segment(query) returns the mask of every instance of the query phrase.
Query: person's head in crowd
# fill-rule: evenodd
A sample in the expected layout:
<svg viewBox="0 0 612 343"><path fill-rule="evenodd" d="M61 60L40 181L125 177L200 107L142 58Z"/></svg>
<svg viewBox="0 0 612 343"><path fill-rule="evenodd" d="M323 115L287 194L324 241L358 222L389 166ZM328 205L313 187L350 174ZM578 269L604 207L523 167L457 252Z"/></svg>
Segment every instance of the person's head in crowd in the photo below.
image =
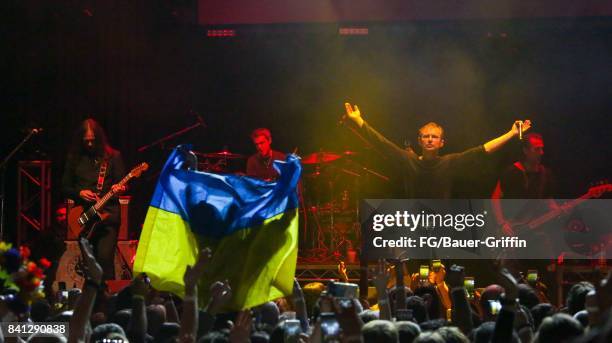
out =
<svg viewBox="0 0 612 343"><path fill-rule="evenodd" d="M102 324L94 328L91 334L90 342L102 342L104 339L108 339L111 334L118 334L125 337L125 333L124 329L120 326L116 324L112 323L105 323L107 324Z"/></svg>
<svg viewBox="0 0 612 343"><path fill-rule="evenodd" d="M285 332L285 322L283 321L284 322L279 322L274 328L270 336L270 338L269 342L274 343L282 343L284 342Z"/></svg>
<svg viewBox="0 0 612 343"><path fill-rule="evenodd" d="M518 293L519 303L530 309L536 305L540 302L536 292L530 285L526 284L518 284Z"/></svg>
<svg viewBox="0 0 612 343"><path fill-rule="evenodd" d="M99 341L97 341L102 343L111 342L120 342L129 343L129 340L126 335L125 335L118 333L110 333L106 338L106 340ZM90 343L97 343L92 340Z"/></svg>
<svg viewBox="0 0 612 343"><path fill-rule="evenodd" d="M419 325L423 331L433 331L437 330L442 327L446 326L449 323L444 319L439 318L437 319L430 320L420 323Z"/></svg>
<svg viewBox="0 0 612 343"><path fill-rule="evenodd" d="M289 311L293 311L293 309L290 303L284 298L279 298L274 301L280 313L283 313Z"/></svg>
<svg viewBox="0 0 612 343"><path fill-rule="evenodd" d="M471 342L476 343L490 343L493 336L494 331L495 327L495 322L489 321L483 323L472 331L469 335Z"/></svg>
<svg viewBox="0 0 612 343"><path fill-rule="evenodd" d="M364 325L362 329L362 335L364 342L391 343L395 343L399 341L399 337L398 332L396 326L392 322L384 320L373 320Z"/></svg>
<svg viewBox="0 0 612 343"><path fill-rule="evenodd" d="M64 336L59 334L48 333L42 334L44 333L38 333L31 335L27 340L28 343L66 343L68 339Z"/></svg>
<svg viewBox="0 0 612 343"><path fill-rule="evenodd" d="M445 343L470 343L469 339L456 327L450 326L444 326L435 331L444 339Z"/></svg>
<svg viewBox="0 0 612 343"><path fill-rule="evenodd" d="M81 295L82 291L78 288L71 288L68 292L68 298L67 305L68 303L68 308L74 309L78 300Z"/></svg>
<svg viewBox="0 0 612 343"><path fill-rule="evenodd" d="M554 315L557 312L554 306L548 303L540 303L532 308L530 311L534 321L534 330L538 330L539 327L544 318Z"/></svg>
<svg viewBox="0 0 612 343"><path fill-rule="evenodd" d="M179 324L171 322L166 322L161 324L155 336L155 342L164 343L175 342L177 337L179 336L180 326Z"/></svg>
<svg viewBox="0 0 612 343"><path fill-rule="evenodd" d="M250 342L253 343L268 343L270 340L270 336L267 332L263 331L256 331L251 334L250 338Z"/></svg>
<svg viewBox="0 0 612 343"><path fill-rule="evenodd" d="M50 321L55 322L69 322L72 316L73 312L72 310L67 310L69 311L63 311L53 316L52 316Z"/></svg>
<svg viewBox="0 0 612 343"><path fill-rule="evenodd" d="M30 317L33 322L43 322L47 321L51 313L51 307L49 303L45 299L41 299L33 302L30 309Z"/></svg>
<svg viewBox="0 0 612 343"><path fill-rule="evenodd" d="M396 298L399 293L400 293L398 288L396 287L393 287L388 291L391 309L391 310L394 314L395 310L395 305L397 302ZM406 298L407 298L413 295L412 291L409 287L405 286L404 285L405 294Z"/></svg>
<svg viewBox="0 0 612 343"><path fill-rule="evenodd" d="M90 321L92 328L94 328L98 326L107 322L107 317L105 313L103 312L96 312L91 315Z"/></svg>
<svg viewBox="0 0 612 343"><path fill-rule="evenodd" d="M421 332L420 327L416 323L408 321L399 321L395 323L398 332L399 338L399 343L412 343L414 340Z"/></svg>
<svg viewBox="0 0 612 343"><path fill-rule="evenodd" d="M535 337L534 342L537 343L557 343L570 342L575 338L579 336L584 332L584 328L577 320L566 314L562 313L558 313L548 317L543 320Z"/></svg>
<svg viewBox="0 0 612 343"><path fill-rule="evenodd" d="M442 337L439 333L431 331L425 331L420 334L413 342L414 343L445 343L444 339Z"/></svg>
<svg viewBox="0 0 612 343"><path fill-rule="evenodd" d="M232 327L229 323L234 321L236 316L236 313L218 313L215 317L215 321L213 325L213 330L223 331L224 330L228 330Z"/></svg>
<svg viewBox="0 0 612 343"><path fill-rule="evenodd" d="M426 305L427 310L429 319L435 319L443 317L442 312L441 302L437 291L434 286L430 285L418 287L414 290L414 295L421 297L424 301Z"/></svg>
<svg viewBox="0 0 612 343"><path fill-rule="evenodd" d="M23 321L28 317L29 308L27 304L20 297L15 294L5 294L0 296L0 320L5 321Z"/></svg>
<svg viewBox="0 0 612 343"><path fill-rule="evenodd" d="M581 310L574 314L573 318L577 320L584 328L587 328L589 325L589 316L587 310Z"/></svg>
<svg viewBox="0 0 612 343"><path fill-rule="evenodd" d="M492 339L494 332L496 323L491 321L483 323L479 326L470 332L469 338L472 343L489 343L493 342ZM520 343L521 341L517 333L514 330L512 334L511 342L516 343Z"/></svg>
<svg viewBox="0 0 612 343"><path fill-rule="evenodd" d="M406 308L412 311L413 317L416 322L419 323L429 320L429 316L427 310L425 302L421 297L417 296L409 296L406 301Z"/></svg>
<svg viewBox="0 0 612 343"><path fill-rule="evenodd" d="M125 330L127 330L129 322L131 318L131 309L124 309L117 312L113 315L111 319L111 323L115 323L121 327Z"/></svg>
<svg viewBox="0 0 612 343"><path fill-rule="evenodd" d="M359 313L359 316L364 324L370 322L370 321L379 319L379 313L375 311L368 309L365 310Z"/></svg>
<svg viewBox="0 0 612 343"><path fill-rule="evenodd" d="M146 307L147 329L147 333L155 338L157 335L157 333L162 324L166 321L166 308L162 305L150 305Z"/></svg>
<svg viewBox="0 0 612 343"><path fill-rule="evenodd" d="M496 317L495 314L493 314L491 306L490 301L499 301L503 292L504 292L503 288L498 285L494 284L486 287L481 296L480 301L480 305L483 312L483 321L494 321Z"/></svg>
<svg viewBox="0 0 612 343"><path fill-rule="evenodd" d="M307 309L307 313L312 313L314 307L316 303L322 292L326 288L324 284L320 282L312 282L307 284L302 288Z"/></svg>
<svg viewBox="0 0 612 343"><path fill-rule="evenodd" d="M567 295L567 299L566 303L567 309L569 314L572 315L581 310L585 309L585 303L586 295L591 291L595 289L594 285L589 282L585 281L581 281L581 282L574 284L570 289Z"/></svg>
<svg viewBox="0 0 612 343"><path fill-rule="evenodd" d="M211 331L207 333L198 340L198 343L229 343L229 331L226 329L222 330L216 331Z"/></svg>
<svg viewBox="0 0 612 343"><path fill-rule="evenodd" d="M261 305L257 308L257 316L259 320L259 323L263 323L271 327L275 327L278 323L280 315L280 311L275 302L270 301Z"/></svg>

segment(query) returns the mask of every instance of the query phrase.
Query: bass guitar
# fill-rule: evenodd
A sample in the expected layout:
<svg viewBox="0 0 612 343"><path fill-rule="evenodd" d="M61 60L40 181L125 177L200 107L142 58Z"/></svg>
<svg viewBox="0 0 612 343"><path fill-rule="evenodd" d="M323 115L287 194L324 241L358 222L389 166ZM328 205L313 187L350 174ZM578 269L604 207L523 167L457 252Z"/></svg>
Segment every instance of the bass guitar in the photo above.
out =
<svg viewBox="0 0 612 343"><path fill-rule="evenodd" d="M604 193L612 191L612 184L604 183L590 188L586 193L579 197L563 204L557 209L551 210L537 217L527 221L513 223L513 230L518 233L537 230L545 224L570 212L577 206L587 200L601 197Z"/></svg>

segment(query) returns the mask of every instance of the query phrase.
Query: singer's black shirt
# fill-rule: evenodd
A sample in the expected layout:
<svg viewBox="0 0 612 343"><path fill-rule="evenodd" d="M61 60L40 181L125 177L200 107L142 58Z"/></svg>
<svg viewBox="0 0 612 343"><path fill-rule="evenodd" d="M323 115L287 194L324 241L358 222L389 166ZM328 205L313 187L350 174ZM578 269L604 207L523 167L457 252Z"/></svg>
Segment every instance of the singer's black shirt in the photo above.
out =
<svg viewBox="0 0 612 343"><path fill-rule="evenodd" d="M386 138L367 123L363 124L362 131L367 139L385 153L396 159L401 166L402 172L406 173L406 198L435 199L446 199L451 198L452 192L453 180L461 173L466 173L478 160L486 155L483 145L476 146L463 152L443 155L431 160L423 160L411 149L402 149Z"/></svg>

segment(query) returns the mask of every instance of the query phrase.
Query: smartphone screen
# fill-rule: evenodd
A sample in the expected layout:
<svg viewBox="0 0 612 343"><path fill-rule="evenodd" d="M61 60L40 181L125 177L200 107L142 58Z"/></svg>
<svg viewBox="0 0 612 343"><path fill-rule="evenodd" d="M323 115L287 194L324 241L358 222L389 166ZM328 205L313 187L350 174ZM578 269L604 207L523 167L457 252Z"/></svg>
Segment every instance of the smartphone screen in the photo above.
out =
<svg viewBox="0 0 612 343"><path fill-rule="evenodd" d="M441 260L433 260L432 263L432 269L437 272L440 270L441 264Z"/></svg>
<svg viewBox="0 0 612 343"><path fill-rule="evenodd" d="M321 328L322 342L340 342L340 327L333 313L325 312L321 314Z"/></svg>
<svg viewBox="0 0 612 343"><path fill-rule="evenodd" d="M301 332L301 328L300 321L296 319L289 319L285 321L284 334L284 342L289 343L298 343L299 341L299 336Z"/></svg>
<svg viewBox="0 0 612 343"><path fill-rule="evenodd" d="M465 277L464 280L464 286L469 297L473 297L474 295L475 282L474 277Z"/></svg>
<svg viewBox="0 0 612 343"><path fill-rule="evenodd" d="M527 279L528 283L533 284L534 284L537 282L538 276L538 271L536 270L528 270L527 277Z"/></svg>
<svg viewBox="0 0 612 343"><path fill-rule="evenodd" d="M489 302L491 309L491 314L496 315L498 314L501 309L501 303L497 300L489 300Z"/></svg>
<svg viewBox="0 0 612 343"><path fill-rule="evenodd" d="M427 265L421 265L419 270L420 276L420 277L422 280L426 280L428 278L429 272L429 266Z"/></svg>
<svg viewBox="0 0 612 343"><path fill-rule="evenodd" d="M353 283L331 282L328 286L328 293L334 297L341 298L358 298L358 285Z"/></svg>

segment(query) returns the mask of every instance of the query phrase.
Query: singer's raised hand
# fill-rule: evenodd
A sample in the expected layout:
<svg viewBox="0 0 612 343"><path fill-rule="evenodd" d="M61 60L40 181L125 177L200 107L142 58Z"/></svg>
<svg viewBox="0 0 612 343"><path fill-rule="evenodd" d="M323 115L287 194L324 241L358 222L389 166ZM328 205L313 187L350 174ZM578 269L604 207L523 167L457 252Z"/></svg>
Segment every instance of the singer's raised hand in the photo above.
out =
<svg viewBox="0 0 612 343"><path fill-rule="evenodd" d="M360 111L357 105L354 105L354 109L353 106L349 103L345 103L345 107L346 111L348 117L356 123L359 127L363 127L364 120L362 119Z"/></svg>
<svg viewBox="0 0 612 343"><path fill-rule="evenodd" d="M531 126L531 121L529 120L522 121L520 120L516 120L513 124L511 131L514 135L519 135L519 133L521 125L522 123L522 131L523 133L527 131Z"/></svg>

